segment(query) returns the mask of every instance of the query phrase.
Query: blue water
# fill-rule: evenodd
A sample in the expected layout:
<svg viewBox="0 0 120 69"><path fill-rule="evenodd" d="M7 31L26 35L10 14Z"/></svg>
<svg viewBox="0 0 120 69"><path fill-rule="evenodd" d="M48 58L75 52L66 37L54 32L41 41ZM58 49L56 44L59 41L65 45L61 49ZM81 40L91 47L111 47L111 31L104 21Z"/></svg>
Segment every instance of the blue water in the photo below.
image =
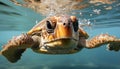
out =
<svg viewBox="0 0 120 69"><path fill-rule="evenodd" d="M98 48L92 49L84 49L80 52L75 54L67 55L47 55L35 53L30 49L27 49L23 54L20 60L16 63L11 63L6 60L3 56L0 56L0 69L120 69L120 52L109 51L107 50L105 45ZM42 16L39 14L30 9L25 8L17 6L16 6L7 0L1 0L0 2L2 2L6 4L6 6L2 4L0 4L0 46L4 45L9 40L14 36L24 33L31 29L36 23L38 20L38 22L46 17ZM84 9L78 11L83 13L83 15L82 16L78 15L75 15L79 18L84 19L89 19L92 24L92 26L83 28L87 31L91 38L96 35L103 33L108 33L117 37L120 38L120 6L115 7L111 10L102 10L102 8L101 6L97 7L95 6L94 8L99 9L101 10L101 14L96 14L91 11L94 9L91 7ZM89 16L89 14L92 14L92 16ZM112 6L117 4L115 3L116 4L112 4ZM0 47L0 51L2 48L3 47ZM118 0L118 2L117 5L119 2Z"/></svg>

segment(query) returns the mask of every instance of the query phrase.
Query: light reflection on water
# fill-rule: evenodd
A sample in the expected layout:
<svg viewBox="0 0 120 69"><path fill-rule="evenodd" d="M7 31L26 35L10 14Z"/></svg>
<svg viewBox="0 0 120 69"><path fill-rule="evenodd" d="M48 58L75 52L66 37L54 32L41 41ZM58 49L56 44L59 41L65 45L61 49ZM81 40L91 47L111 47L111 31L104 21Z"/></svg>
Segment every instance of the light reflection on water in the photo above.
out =
<svg viewBox="0 0 120 69"><path fill-rule="evenodd" d="M88 50L89 49L84 49L80 52L75 54L67 55L47 55L34 53L31 49L28 49L23 55L21 59L21 60L14 64L10 63L2 56L0 56L0 69L59 69L63 68L68 69L79 69L77 68L86 69L103 69L107 68L112 69L118 69L120 68L119 64L120 66L120 56L119 52L109 51L107 51L105 46L102 47ZM7 0L1 0L1 1L11 6L12 6L12 8L7 6L0 5L0 46L4 45L6 42L14 36L27 32L30 29L36 24L36 20L39 21L43 19L44 17L40 15L29 9L16 6L11 3L7 2ZM74 15L75 15L82 20L81 22L84 23L82 22L88 23L90 21L90 23L93 25L90 27L84 27L86 31L90 34L90 38L96 35L103 33L108 33L116 36L120 38L120 30L119 32L120 26L120 6L118 6L114 8L111 8L113 9L108 11L102 9L101 7L96 7L95 5L94 10L92 7L88 7L84 9L77 11L75 11ZM6 11L6 13L1 13L2 10ZM88 22L85 22L83 19L89 20ZM15 12L13 13L7 13L9 12ZM73 15L72 13L71 15ZM0 48L1 50L1 46ZM80 15L77 15L78 14Z"/></svg>

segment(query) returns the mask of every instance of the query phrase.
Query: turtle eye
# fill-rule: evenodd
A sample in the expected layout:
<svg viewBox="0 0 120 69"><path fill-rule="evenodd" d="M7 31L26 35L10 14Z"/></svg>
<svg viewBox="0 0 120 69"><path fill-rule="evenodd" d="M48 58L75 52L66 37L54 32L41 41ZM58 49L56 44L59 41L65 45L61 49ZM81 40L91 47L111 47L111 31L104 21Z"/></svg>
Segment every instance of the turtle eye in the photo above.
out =
<svg viewBox="0 0 120 69"><path fill-rule="evenodd" d="M54 29L51 22L50 21L46 21L46 28L48 33L53 33Z"/></svg>
<svg viewBox="0 0 120 69"><path fill-rule="evenodd" d="M77 20L73 22L73 27L75 32L79 31L78 30L78 20Z"/></svg>

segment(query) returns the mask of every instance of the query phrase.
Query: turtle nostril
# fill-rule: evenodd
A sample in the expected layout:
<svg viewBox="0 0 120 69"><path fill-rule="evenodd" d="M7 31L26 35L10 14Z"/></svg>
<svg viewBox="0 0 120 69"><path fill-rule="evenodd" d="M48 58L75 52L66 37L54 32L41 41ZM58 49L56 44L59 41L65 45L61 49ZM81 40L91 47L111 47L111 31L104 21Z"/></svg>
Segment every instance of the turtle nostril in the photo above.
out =
<svg viewBox="0 0 120 69"><path fill-rule="evenodd" d="M67 24L70 26L70 23Z"/></svg>
<svg viewBox="0 0 120 69"><path fill-rule="evenodd" d="M64 27L66 24L67 23L63 23Z"/></svg>
<svg viewBox="0 0 120 69"><path fill-rule="evenodd" d="M70 23L63 23L63 26L70 26Z"/></svg>

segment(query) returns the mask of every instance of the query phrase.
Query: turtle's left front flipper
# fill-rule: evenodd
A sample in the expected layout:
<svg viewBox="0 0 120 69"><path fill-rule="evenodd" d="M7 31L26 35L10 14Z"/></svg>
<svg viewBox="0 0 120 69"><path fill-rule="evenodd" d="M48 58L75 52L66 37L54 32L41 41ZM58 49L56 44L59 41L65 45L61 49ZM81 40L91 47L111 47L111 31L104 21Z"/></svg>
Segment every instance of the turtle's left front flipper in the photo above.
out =
<svg viewBox="0 0 120 69"><path fill-rule="evenodd" d="M89 49L94 48L101 46L105 44L108 44L108 47L107 45L108 50L113 50L117 51L120 50L120 39L119 39L114 36L107 34L102 34L97 36L96 36L90 40L86 41L86 46L85 47Z"/></svg>
<svg viewBox="0 0 120 69"><path fill-rule="evenodd" d="M119 41L117 42L113 42L108 44L107 46L108 50L113 51L111 50L118 51L120 50L120 42Z"/></svg>
<svg viewBox="0 0 120 69"><path fill-rule="evenodd" d="M20 58L22 54L26 49L26 48L30 48L34 43L33 38L32 40L31 36L26 35L28 34L23 34L18 36L17 36L11 39L7 44L3 46L3 48L0 52L0 54L7 58L9 61L13 63L18 61Z"/></svg>

